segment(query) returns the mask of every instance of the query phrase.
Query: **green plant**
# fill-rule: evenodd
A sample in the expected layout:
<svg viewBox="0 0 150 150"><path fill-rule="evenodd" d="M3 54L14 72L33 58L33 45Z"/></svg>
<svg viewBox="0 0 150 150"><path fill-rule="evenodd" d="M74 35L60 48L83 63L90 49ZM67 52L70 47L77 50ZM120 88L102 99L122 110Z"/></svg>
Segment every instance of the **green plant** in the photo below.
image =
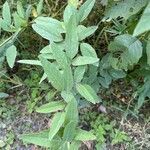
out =
<svg viewBox="0 0 150 150"><path fill-rule="evenodd" d="M91 46L87 43L82 42L84 39L94 33L98 26L86 27L80 24L89 14L96 0L88 0L77 10L78 4L76 1L69 1L68 5L64 12L63 19L63 23L57 20L49 17L38 17L34 22L32 26L34 30L44 38L50 41L49 45L45 47L40 51L39 60L21 60L18 62L34 65L38 65L42 66L44 70L44 74L41 80L41 82L46 78L57 91L59 98L55 100L43 105L35 110L40 113L54 113L50 129L34 134L24 135L20 138L25 142L36 144L40 146L49 147L52 149L78 149L82 141L94 140L97 138L91 133L93 132L83 130L78 127L79 115L79 104L80 106L84 100L88 104L90 102L94 104L98 103L102 100L97 95L92 84L94 82L88 80L84 78L84 74L92 69L97 70L99 64L99 60L95 51Z"/></svg>
<svg viewBox="0 0 150 150"><path fill-rule="evenodd" d="M112 68L127 71L127 76L137 81L139 81L139 78L143 78L143 84L139 84L139 86L137 86L137 90L136 95L137 95L138 103L136 107L134 108L138 109L143 105L144 101L145 100L149 100L150 96L149 94L150 92L149 80L150 70L150 62L149 64L150 57L149 52L150 54L149 45L149 28L150 30L149 22L149 18L147 14L149 14L149 9L150 5L149 1L145 0L133 0L129 1L127 0L125 1L119 1L117 2L113 1L109 1L106 3L106 7L105 16L103 20L105 23L105 21L112 22L114 23L113 27L109 27L106 31L107 32L114 33L115 37L114 41L110 43L108 47L109 51L108 55L107 60L111 64ZM140 21L139 19L139 15L141 15ZM124 24L126 26L123 28Z"/></svg>

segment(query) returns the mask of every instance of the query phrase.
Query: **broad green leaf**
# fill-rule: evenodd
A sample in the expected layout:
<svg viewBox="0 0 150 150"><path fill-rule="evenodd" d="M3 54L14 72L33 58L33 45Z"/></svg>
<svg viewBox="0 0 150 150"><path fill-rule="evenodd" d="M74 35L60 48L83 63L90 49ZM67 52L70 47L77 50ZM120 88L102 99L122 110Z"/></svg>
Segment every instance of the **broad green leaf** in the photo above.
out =
<svg viewBox="0 0 150 150"><path fill-rule="evenodd" d="M6 57L8 64L10 68L13 68L17 54L16 47L13 45L7 49L6 52Z"/></svg>
<svg viewBox="0 0 150 150"><path fill-rule="evenodd" d="M77 102L75 98L71 99L71 100L67 105L65 111L66 109L66 123L70 123L68 122L72 121L76 122L77 125L78 121L78 116L79 118L78 113L78 106Z"/></svg>
<svg viewBox="0 0 150 150"><path fill-rule="evenodd" d="M145 9L143 14L134 31L133 36L137 36L141 34L150 30L150 1L149 3Z"/></svg>
<svg viewBox="0 0 150 150"><path fill-rule="evenodd" d="M52 43L51 46L52 51L53 55L60 67L65 68L68 64L67 60L66 53L58 47L56 43Z"/></svg>
<svg viewBox="0 0 150 150"><path fill-rule="evenodd" d="M64 87L66 91L70 91L73 87L73 79L72 70L70 66L68 65L66 65L64 69L64 71L63 75L65 87Z"/></svg>
<svg viewBox="0 0 150 150"><path fill-rule="evenodd" d="M85 19L86 19L89 14L91 11L95 3L95 0L87 0L79 9L78 19L80 23L81 22Z"/></svg>
<svg viewBox="0 0 150 150"><path fill-rule="evenodd" d="M75 56L78 52L78 45L79 45L77 32L77 28L76 15L72 15L69 20L66 26L66 32L65 45L66 43L65 47L66 53L69 58L71 58L71 59L75 57Z"/></svg>
<svg viewBox="0 0 150 150"><path fill-rule="evenodd" d="M148 40L146 50L147 56L147 64L150 65L150 38L149 41Z"/></svg>
<svg viewBox="0 0 150 150"><path fill-rule="evenodd" d="M41 62L38 60L21 60L17 61L18 63L32 65L37 65L41 66Z"/></svg>
<svg viewBox="0 0 150 150"><path fill-rule="evenodd" d="M97 95L96 93L90 85L84 84L78 84L77 83L76 88L80 95L84 97L85 99L94 104L98 103L100 100L100 99Z"/></svg>
<svg viewBox="0 0 150 150"><path fill-rule="evenodd" d="M124 17L122 18L127 19L131 16L137 13L144 7L145 7L148 1L149 0L127 0L123 1L113 1L110 8L109 6L107 10L106 8L105 16L103 20L106 21L111 21L109 20L115 19L119 17Z"/></svg>
<svg viewBox="0 0 150 150"><path fill-rule="evenodd" d="M55 33L55 30L54 30L43 25L37 24L33 24L32 27L36 32L44 38L50 41L54 41L58 42L63 40L61 35L57 33Z"/></svg>
<svg viewBox="0 0 150 150"><path fill-rule="evenodd" d="M62 32L63 34L64 30L62 26L62 23L55 19L48 17L39 17L35 20L35 24L32 25L33 29L40 35L44 38L52 42L52 41L59 42L63 40L62 36L61 35Z"/></svg>
<svg viewBox="0 0 150 150"><path fill-rule="evenodd" d="M52 148L57 145L58 147L62 144L60 140L59 139L55 139L51 141L49 139L49 130L44 130L46 131L42 131L38 133L25 134L20 136L20 139L24 141L22 142L24 142L37 145L40 146L50 148Z"/></svg>
<svg viewBox="0 0 150 150"><path fill-rule="evenodd" d="M43 25L43 27L49 28L51 29L47 30L52 32L49 33L61 34L59 33L64 33L65 32L64 28L62 24L63 23L53 18L49 17L40 17L42 16L39 17L33 21L35 22L35 23L39 25ZM52 31L50 30L54 30Z"/></svg>
<svg viewBox="0 0 150 150"><path fill-rule="evenodd" d="M36 109L36 112L41 113L48 113L55 112L61 110L63 110L65 107L65 103L62 101L53 101L55 102L51 102L47 104L45 104L40 107Z"/></svg>
<svg viewBox="0 0 150 150"><path fill-rule="evenodd" d="M69 91L63 91L61 92L61 96L67 103L70 102L73 98L74 100L74 95Z"/></svg>
<svg viewBox="0 0 150 150"><path fill-rule="evenodd" d="M62 126L65 120L66 113L64 112L60 112L54 115L56 116L53 117L50 129L49 134L49 140L51 141L57 133Z"/></svg>
<svg viewBox="0 0 150 150"><path fill-rule="evenodd" d="M71 142L75 136L76 132L75 129L76 131L76 122L72 121L70 121L65 127L63 135L63 140L66 141Z"/></svg>
<svg viewBox="0 0 150 150"><path fill-rule="evenodd" d="M62 91L64 88L64 83L63 76L58 69L55 64L51 63L45 59L41 57L40 58L41 62L44 69L44 73L45 72L47 76L49 81L51 82L52 86L58 90L58 91Z"/></svg>
<svg viewBox="0 0 150 150"><path fill-rule="evenodd" d="M77 132L75 139L75 140L80 141L85 141L96 140L96 136L90 131L86 131L86 130L79 129Z"/></svg>
<svg viewBox="0 0 150 150"><path fill-rule="evenodd" d="M99 59L97 58L85 56L79 56L77 57L73 60L72 65L77 66L85 65L89 64L93 64L99 61Z"/></svg>
<svg viewBox="0 0 150 150"><path fill-rule="evenodd" d="M22 3L19 1L17 1L17 12L20 17L24 19L25 17L25 12L23 8Z"/></svg>
<svg viewBox="0 0 150 150"><path fill-rule="evenodd" d="M82 41L83 40L94 33L97 29L99 27L96 26L86 27L82 25L79 25L78 28L78 33L79 41Z"/></svg>
<svg viewBox="0 0 150 150"><path fill-rule="evenodd" d="M82 55L85 56L93 57L97 58L97 55L93 47L90 45L86 43L81 43L80 47Z"/></svg>
<svg viewBox="0 0 150 150"><path fill-rule="evenodd" d="M37 14L40 15L41 15L43 7L43 2L45 1L41 0L40 0L37 6Z"/></svg>
<svg viewBox="0 0 150 150"><path fill-rule="evenodd" d="M110 58L110 63L114 69L121 69L128 70L128 67L134 66L133 65L138 63L139 60L142 56L142 44L137 38L130 36L132 35L125 34L123 35L117 36L114 41L110 43L108 49L109 49L111 53ZM114 57L112 54L117 54L117 57Z"/></svg>
<svg viewBox="0 0 150 150"><path fill-rule="evenodd" d="M0 98L7 98L9 95L5 93L1 92L0 93Z"/></svg>
<svg viewBox="0 0 150 150"><path fill-rule="evenodd" d="M86 66L79 66L75 68L74 75L74 79L77 83L81 82L81 81L83 78L84 74L86 70Z"/></svg>
<svg viewBox="0 0 150 150"><path fill-rule="evenodd" d="M6 1L3 6L2 12L2 16L4 20L7 24L7 25L11 25L11 14L9 5L7 1Z"/></svg>

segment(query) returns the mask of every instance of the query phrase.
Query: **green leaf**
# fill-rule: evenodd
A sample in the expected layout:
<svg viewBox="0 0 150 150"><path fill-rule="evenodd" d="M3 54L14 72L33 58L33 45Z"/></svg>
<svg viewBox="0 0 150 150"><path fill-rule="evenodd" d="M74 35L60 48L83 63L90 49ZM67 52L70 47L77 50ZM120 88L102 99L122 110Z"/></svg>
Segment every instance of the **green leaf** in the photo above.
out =
<svg viewBox="0 0 150 150"><path fill-rule="evenodd" d="M39 84L41 84L47 77L46 73L44 73L40 80Z"/></svg>
<svg viewBox="0 0 150 150"><path fill-rule="evenodd" d="M64 88L64 83L63 76L58 69L55 64L51 63L44 58L40 57L41 62L44 69L44 71L47 75L48 79L51 83L53 87L57 89L58 91L62 91Z"/></svg>
<svg viewBox="0 0 150 150"><path fill-rule="evenodd" d="M60 112L56 114L55 113L54 119L53 117L52 121L49 133L49 140L51 141L57 133L62 126L65 120L65 116L66 116L65 112Z"/></svg>
<svg viewBox="0 0 150 150"><path fill-rule="evenodd" d="M26 27L27 25L27 21L19 16L17 12L16 11L13 15L14 20L15 28L18 29L21 27Z"/></svg>
<svg viewBox="0 0 150 150"><path fill-rule="evenodd" d="M6 52L6 57L8 64L10 68L13 68L17 54L16 47L13 45L7 49Z"/></svg>
<svg viewBox="0 0 150 150"><path fill-rule="evenodd" d="M86 19L89 14L91 11L95 3L95 0L87 0L79 9L78 19L80 23L81 22L85 19Z"/></svg>
<svg viewBox="0 0 150 150"><path fill-rule="evenodd" d="M115 19L119 17L121 18L122 16L124 19L128 19L131 16L137 13L146 5L148 1L146 0L126 0L124 1L115 1L110 5L112 6L107 8L109 9L106 9L105 16L103 20L103 21L107 21L105 20L109 21L113 19Z"/></svg>
<svg viewBox="0 0 150 150"><path fill-rule="evenodd" d="M0 148L4 147L6 144L4 141L0 140Z"/></svg>
<svg viewBox="0 0 150 150"><path fill-rule="evenodd" d="M70 66L68 65L66 65L64 69L64 71L63 75L65 87L64 87L66 91L70 91L73 87L73 79L72 70Z"/></svg>
<svg viewBox="0 0 150 150"><path fill-rule="evenodd" d="M6 1L3 6L2 12L2 16L7 25L11 25L11 14L9 5L7 1Z"/></svg>
<svg viewBox="0 0 150 150"><path fill-rule="evenodd" d="M63 91L61 92L61 96L67 103L70 102L73 98L74 100L74 95L69 91Z"/></svg>
<svg viewBox="0 0 150 150"><path fill-rule="evenodd" d="M79 41L82 41L83 40L94 33L97 29L98 27L97 26L93 26L86 28L85 26L81 25L79 25L78 28L78 33Z"/></svg>
<svg viewBox="0 0 150 150"><path fill-rule="evenodd" d="M17 12L20 17L24 19L25 17L25 12L23 8L22 3L19 1L17 1Z"/></svg>
<svg viewBox="0 0 150 150"><path fill-rule="evenodd" d="M78 52L78 45L79 45L77 32L77 28L76 15L73 14L70 18L66 26L66 32L65 45L66 53L68 57L72 59L72 58L76 57L75 56Z"/></svg>
<svg viewBox="0 0 150 150"><path fill-rule="evenodd" d="M75 139L75 140L80 141L85 141L96 140L96 136L90 131L86 131L86 130L79 129L77 132Z"/></svg>
<svg viewBox="0 0 150 150"><path fill-rule="evenodd" d="M74 79L77 83L81 82L82 78L83 79L85 71L86 71L86 66L79 66L75 68L74 75Z"/></svg>
<svg viewBox="0 0 150 150"><path fill-rule="evenodd" d="M43 0L40 0L37 6L37 14L40 15L41 15L43 7Z"/></svg>
<svg viewBox="0 0 150 150"><path fill-rule="evenodd" d="M98 58L83 56L79 56L77 57L73 60L72 65L77 66L85 65L89 64L93 64L99 61L99 59Z"/></svg>
<svg viewBox="0 0 150 150"><path fill-rule="evenodd" d="M7 98L9 95L5 93L1 92L0 93L0 98Z"/></svg>
<svg viewBox="0 0 150 150"><path fill-rule="evenodd" d="M73 141L70 145L70 150L79 150L79 149L81 146L81 142L79 141Z"/></svg>
<svg viewBox="0 0 150 150"><path fill-rule="evenodd" d="M68 4L76 8L78 7L79 1L80 0L68 0Z"/></svg>
<svg viewBox="0 0 150 150"><path fill-rule="evenodd" d="M147 58L147 64L150 65L150 38L149 41L148 40L146 48Z"/></svg>
<svg viewBox="0 0 150 150"><path fill-rule="evenodd" d="M133 36L137 36L141 34L150 30L150 1L149 3L145 9L143 14L134 31Z"/></svg>
<svg viewBox="0 0 150 150"><path fill-rule="evenodd" d="M97 58L97 55L93 47L90 45L86 43L81 43L80 47L82 55L85 56L87 56Z"/></svg>
<svg viewBox="0 0 150 150"><path fill-rule="evenodd" d="M48 45L46 46L39 52L43 54L44 53L45 54L52 53L52 50L51 45Z"/></svg>
<svg viewBox="0 0 150 150"><path fill-rule="evenodd" d="M66 68L66 67L68 64L66 55L64 51L60 48L59 49L59 45L58 47L56 43L52 43L51 46L52 51L53 55L60 67L65 68Z"/></svg>
<svg viewBox="0 0 150 150"><path fill-rule="evenodd" d="M32 65L37 65L41 66L41 62L38 60L21 60L17 61L18 63Z"/></svg>
<svg viewBox="0 0 150 150"><path fill-rule="evenodd" d="M142 56L142 44L137 38L130 36L132 35L125 34L123 35L117 36L114 41L110 43L108 49L109 49L111 53L110 58L110 63L114 69L121 69L128 70L128 67L134 66L133 65L138 63L139 60ZM117 54L117 57L114 57L115 54Z"/></svg>
<svg viewBox="0 0 150 150"><path fill-rule="evenodd" d="M42 131L38 133L26 134L20 136L20 139L24 141L22 142L25 142L33 144L40 146L47 147L51 147L58 142L58 143L61 141L57 140L51 141L49 139L49 130L44 130L46 131Z"/></svg>
<svg viewBox="0 0 150 150"><path fill-rule="evenodd" d="M76 122L72 121L70 121L65 127L63 135L63 140L70 142L72 141L75 136L76 132L75 129L76 131Z"/></svg>
<svg viewBox="0 0 150 150"><path fill-rule="evenodd" d="M86 84L78 84L77 83L76 88L80 95L84 97L85 99L94 104L98 103L99 101L100 103L100 98L98 97L96 93L91 86L90 86Z"/></svg>
<svg viewBox="0 0 150 150"><path fill-rule="evenodd" d="M59 42L63 40L62 36L61 35L62 32L63 34L64 30L62 26L62 23L55 19L48 17L39 17L35 20L35 24L32 25L33 29L40 35L44 38L52 42L52 41Z"/></svg>
<svg viewBox="0 0 150 150"><path fill-rule="evenodd" d="M68 122L72 121L76 122L77 125L78 121L79 117L78 119L79 115L78 117L78 106L77 102L75 98L74 98L70 100L70 103L69 101L66 107L66 123L70 123Z"/></svg>
<svg viewBox="0 0 150 150"><path fill-rule="evenodd" d="M69 22L70 18L72 15L76 14L77 11L76 8L71 5L67 5L64 11L63 18L65 24L67 24Z"/></svg>
<svg viewBox="0 0 150 150"><path fill-rule="evenodd" d="M52 102L45 104L40 107L36 109L36 112L41 113L47 113L56 112L60 110L63 110L65 107L65 103L62 101L56 101Z"/></svg>

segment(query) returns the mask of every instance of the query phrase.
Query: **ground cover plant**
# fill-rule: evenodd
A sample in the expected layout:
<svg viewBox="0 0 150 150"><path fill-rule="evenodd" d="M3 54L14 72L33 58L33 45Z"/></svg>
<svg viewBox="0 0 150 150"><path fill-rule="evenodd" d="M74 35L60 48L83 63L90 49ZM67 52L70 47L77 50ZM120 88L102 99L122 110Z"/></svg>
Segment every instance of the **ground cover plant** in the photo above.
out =
<svg viewBox="0 0 150 150"><path fill-rule="evenodd" d="M0 117L1 121L0 126L0 148L5 149L36 149L68 150L91 149L149 149L149 112L150 86L150 48L149 29L150 31L149 18L150 2L147 0L122 0L118 1L112 0L90 0L80 1L76 0L60 1L50 1L44 0L34 1L25 1L4 1L1 5L1 14L0 25L1 33L0 56Z"/></svg>

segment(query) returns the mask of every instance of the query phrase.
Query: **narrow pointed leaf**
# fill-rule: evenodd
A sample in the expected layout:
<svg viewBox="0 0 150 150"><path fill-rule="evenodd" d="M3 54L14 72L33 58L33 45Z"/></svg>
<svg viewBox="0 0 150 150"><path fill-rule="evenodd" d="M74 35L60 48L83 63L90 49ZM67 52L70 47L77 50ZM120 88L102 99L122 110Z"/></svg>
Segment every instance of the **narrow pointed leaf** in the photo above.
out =
<svg viewBox="0 0 150 150"><path fill-rule="evenodd" d="M88 0L80 7L78 16L79 22L81 22L85 19L86 19L89 14L91 11L95 3L95 0Z"/></svg>
<svg viewBox="0 0 150 150"><path fill-rule="evenodd" d="M65 68L68 64L66 55L64 51L60 48L58 48L60 47L56 45L58 44L52 43L51 45L53 56L54 54L54 58L55 58L57 62L60 66L61 67Z"/></svg>
<svg viewBox="0 0 150 150"><path fill-rule="evenodd" d="M17 54L16 47L13 45L7 49L6 52L6 57L8 64L10 68L13 68Z"/></svg>
<svg viewBox="0 0 150 150"><path fill-rule="evenodd" d="M21 60L17 61L18 63L32 65L37 65L41 66L41 62L38 60Z"/></svg>
<svg viewBox="0 0 150 150"><path fill-rule="evenodd" d="M63 75L65 87L64 87L66 91L70 91L73 87L73 79L72 70L70 66L68 65L66 65L64 69L64 71Z"/></svg>
<svg viewBox="0 0 150 150"><path fill-rule="evenodd" d="M76 68L74 72L74 80L78 83L79 81L80 83L83 78L84 74L86 70L86 66L80 66L76 67Z"/></svg>
<svg viewBox="0 0 150 150"><path fill-rule="evenodd" d="M7 1L6 1L3 6L2 12L2 16L4 20L7 24L8 25L12 24L11 23L11 14L9 5Z"/></svg>
<svg viewBox="0 0 150 150"><path fill-rule="evenodd" d="M41 57L40 58L41 62L45 72L47 76L49 81L50 81L54 88L55 88L59 91L62 91L64 88L64 82L63 77L59 70L58 69L55 64L51 63L45 59Z"/></svg>
<svg viewBox="0 0 150 150"><path fill-rule="evenodd" d="M68 123L65 127L63 135L63 139L66 141L71 142L75 136L76 132L75 129L76 131L76 122L72 121Z"/></svg>
<svg viewBox="0 0 150 150"><path fill-rule="evenodd" d="M66 46L65 44L67 56L71 58L71 59L75 57L75 56L78 52L78 45L79 45L77 32L77 28L76 15L73 14L70 18L66 26L66 35L65 42Z"/></svg>
<svg viewBox="0 0 150 150"><path fill-rule="evenodd" d="M62 101L57 101L55 102L56 101L45 104L40 107L36 109L36 112L41 113L48 113L55 112L61 110L63 110L65 107L65 103Z"/></svg>
<svg viewBox="0 0 150 150"><path fill-rule="evenodd" d="M75 98L73 98L68 104L66 107L66 123L68 123L73 120L75 122L76 122L77 125L78 121L78 106L77 102Z"/></svg>
<svg viewBox="0 0 150 150"><path fill-rule="evenodd" d="M40 133L25 134L21 136L20 135L20 139L24 141L25 142L33 144L40 146L46 147L50 147L51 145L51 144L48 138L49 132L47 129L46 131L38 132Z"/></svg>
<svg viewBox="0 0 150 150"><path fill-rule="evenodd" d="M83 40L94 33L97 29L99 27L95 26L92 26L87 28L81 25L79 25L78 28L78 33L79 41L82 41Z"/></svg>
<svg viewBox="0 0 150 150"><path fill-rule="evenodd" d="M149 3L145 9L143 14L134 31L133 36L137 36L145 32L150 30L150 1Z"/></svg>
<svg viewBox="0 0 150 150"><path fill-rule="evenodd" d="M82 96L87 100L92 103L94 104L99 102L100 100L100 99L97 95L95 91L94 91L92 87L86 84L77 84L76 88L77 90L80 94Z"/></svg>
<svg viewBox="0 0 150 150"><path fill-rule="evenodd" d="M49 133L49 140L51 141L57 133L62 126L65 120L65 114L66 116L65 112L61 112L56 114L55 114L54 118L53 118Z"/></svg>

